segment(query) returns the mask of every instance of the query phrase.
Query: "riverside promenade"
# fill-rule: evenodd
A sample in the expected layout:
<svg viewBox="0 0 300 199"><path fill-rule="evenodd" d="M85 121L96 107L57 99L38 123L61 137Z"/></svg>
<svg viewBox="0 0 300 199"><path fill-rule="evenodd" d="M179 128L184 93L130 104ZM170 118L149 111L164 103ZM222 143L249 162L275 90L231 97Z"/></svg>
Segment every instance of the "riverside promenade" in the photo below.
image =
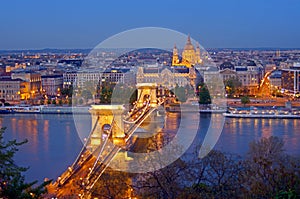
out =
<svg viewBox="0 0 300 199"><path fill-rule="evenodd" d="M292 107L300 107L300 102L299 98L298 100L289 101L288 99L284 98L274 98L256 99L252 99L251 97L250 101L251 102L244 105L242 104L240 99L228 99L227 103L228 107L249 107L253 106L258 107L285 107L287 102L290 102Z"/></svg>

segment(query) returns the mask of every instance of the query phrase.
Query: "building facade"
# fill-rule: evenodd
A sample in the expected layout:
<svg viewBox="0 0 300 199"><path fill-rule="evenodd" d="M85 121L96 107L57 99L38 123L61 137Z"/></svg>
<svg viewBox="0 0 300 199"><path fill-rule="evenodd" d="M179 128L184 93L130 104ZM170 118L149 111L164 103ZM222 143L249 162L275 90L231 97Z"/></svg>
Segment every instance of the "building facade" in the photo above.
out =
<svg viewBox="0 0 300 199"><path fill-rule="evenodd" d="M13 102L17 101L18 103L22 98L22 96L24 100L26 95L25 90L24 90L26 86L24 81L20 79L2 78L0 80L0 99L4 99L6 101Z"/></svg>
<svg viewBox="0 0 300 199"><path fill-rule="evenodd" d="M77 76L77 71L67 71L63 73L63 88L70 88L76 80Z"/></svg>
<svg viewBox="0 0 300 199"><path fill-rule="evenodd" d="M101 81L104 81L111 84L118 84L118 83L127 85L132 86L136 84L136 80L134 72L132 71L128 68L124 69L116 68L106 69L102 74Z"/></svg>
<svg viewBox="0 0 300 199"><path fill-rule="evenodd" d="M176 43L173 49L172 65L175 66L185 66L190 67L193 65L200 64L202 63L201 56L200 47L198 43L197 43L196 47L196 51L191 41L190 36L188 36L187 41L183 50L182 54L182 58L180 61L178 50L176 46Z"/></svg>
<svg viewBox="0 0 300 199"><path fill-rule="evenodd" d="M294 94L298 94L300 91L300 65L298 66L291 67L288 69L282 69L282 74L281 78L282 86L282 90L283 88L285 92L288 92Z"/></svg>
<svg viewBox="0 0 300 199"><path fill-rule="evenodd" d="M25 83L25 88L23 89L24 91L21 97L23 99L27 99L25 100L32 99L37 99L41 97L42 89L41 75L39 73L27 72L19 72L17 73L12 73L11 76L12 79L20 79L24 81Z"/></svg>
<svg viewBox="0 0 300 199"><path fill-rule="evenodd" d="M177 85L183 87L190 85L194 87L196 83L197 76L194 67L189 68L184 66L178 67L169 67L165 66L163 67L147 68L143 67L139 67L137 73L136 78L136 82L139 83L156 83L159 85L169 88L173 88Z"/></svg>
<svg viewBox="0 0 300 199"><path fill-rule="evenodd" d="M235 69L226 68L222 70L216 71L204 71L204 82L207 82L218 73L221 75L224 81L234 78L239 80L241 82L242 86L249 87L253 87L258 86L261 80L261 73L258 68L253 69L253 67L235 67Z"/></svg>
<svg viewBox="0 0 300 199"><path fill-rule="evenodd" d="M48 96L59 96L62 88L63 88L63 75L47 75L40 77L42 78L42 82L43 94L46 94Z"/></svg>
<svg viewBox="0 0 300 199"><path fill-rule="evenodd" d="M272 88L276 89L280 89L282 85L282 71L278 70L273 71L270 75L269 78L269 79L272 90L274 89Z"/></svg>
<svg viewBox="0 0 300 199"><path fill-rule="evenodd" d="M97 70L81 70L83 71L78 71L75 82L76 82L76 86L80 88L83 88L87 82L91 82L96 83L100 82L102 76L102 72Z"/></svg>

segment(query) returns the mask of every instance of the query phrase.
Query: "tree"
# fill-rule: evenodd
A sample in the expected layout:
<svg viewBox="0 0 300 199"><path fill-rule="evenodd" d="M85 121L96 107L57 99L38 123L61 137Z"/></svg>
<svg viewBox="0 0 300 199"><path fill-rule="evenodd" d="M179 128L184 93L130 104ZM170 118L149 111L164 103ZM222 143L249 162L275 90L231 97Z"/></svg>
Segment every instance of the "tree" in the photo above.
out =
<svg viewBox="0 0 300 199"><path fill-rule="evenodd" d="M97 80L93 81L89 81L85 82L84 86L82 87L86 90L90 92L91 96L91 97L87 99L91 99L95 100L95 96L97 93L99 86L99 81Z"/></svg>
<svg viewBox="0 0 300 199"><path fill-rule="evenodd" d="M70 98L73 94L73 86L71 86L67 88L63 88L61 91L61 94L64 96L69 96Z"/></svg>
<svg viewBox="0 0 300 199"><path fill-rule="evenodd" d="M249 150L245 158L215 150L213 150L205 157L201 159L198 158L198 150L194 153L185 155L164 168L150 172L133 175L117 172L108 171L97 184L93 196L103 198L129 198L127 190L131 190L130 196L134 195L140 198L185 198L189 199L216 198L264 198L262 199L274 198L278 199L289 198L295 199L300 197L300 161L288 155L283 150L284 144L283 140L277 137L271 137L269 138L263 138L258 141L251 142L249 146ZM154 135L151 142L143 142L142 148L151 151L158 150L168 142L168 140L157 140ZM166 161L161 159L154 159L149 158L150 163ZM169 151L170 156L174 155L178 149ZM143 158L138 166L147 162ZM140 149L135 152L143 152ZM132 179L128 181L128 177ZM147 163L147 166L152 166Z"/></svg>
<svg viewBox="0 0 300 199"><path fill-rule="evenodd" d="M54 98L52 101L53 106L54 105L56 105L56 100Z"/></svg>
<svg viewBox="0 0 300 199"><path fill-rule="evenodd" d="M224 81L224 85L226 90L226 94L227 93L229 97L233 97L236 92L238 89L238 88L242 86L242 83L237 79L239 78L230 78Z"/></svg>
<svg viewBox="0 0 300 199"><path fill-rule="evenodd" d="M78 102L81 106L83 103L83 99L81 97L78 101Z"/></svg>
<svg viewBox="0 0 300 199"><path fill-rule="evenodd" d="M179 146L174 148L164 149L164 151L169 150L166 152L170 155L166 159L166 157L163 158L158 156L153 159L150 155L148 161L141 159L139 165L134 165L137 166L144 164L147 164L147 166L152 166L155 168L161 168L161 169L145 173L139 174L136 177L135 182L133 186L136 191L141 198L148 198L152 199L161 198L178 198L184 184L184 178L187 174L189 166L188 163L179 158L177 160L165 167L162 166L165 161L168 161L168 159L175 159L176 154L180 153L182 149ZM147 152L159 150L171 140L172 140L173 136L169 135L165 136L163 140L159 139L160 135L156 135L152 137L144 139L143 146L136 151L137 152L143 151L142 148L146 149Z"/></svg>
<svg viewBox="0 0 300 199"><path fill-rule="evenodd" d="M111 103L112 94L113 90L110 86L102 86L100 93L100 102L103 104L107 104Z"/></svg>
<svg viewBox="0 0 300 199"><path fill-rule="evenodd" d="M250 148L246 158L245 163L246 167L243 174L240 176L241 182L248 191L243 195L248 195L249 198L272 198L276 196L280 197L285 194L292 194L297 196L296 198L300 196L300 176L299 172L300 166L298 161L284 153L284 144L283 140L277 137L272 136L268 138L263 138L258 141L251 142L249 146Z"/></svg>
<svg viewBox="0 0 300 199"><path fill-rule="evenodd" d="M25 182L25 177L21 174L29 169L28 168L22 167L17 166L13 159L15 154L18 150L19 146L27 142L27 139L22 142L17 142L16 140L12 140L5 143L3 136L5 128L1 128L0 131L0 198L11 199L35 199L42 198L42 195L47 192L45 186L49 184L51 181L44 182L40 185L36 186L37 181L32 182L28 183Z"/></svg>
<svg viewBox="0 0 300 199"><path fill-rule="evenodd" d="M144 198L152 198L154 199L159 198L163 199L164 198L178 198L178 197L182 191L182 187L184 184L183 179L187 171L187 164L183 160L179 159L173 163L164 168L154 171L143 174L138 175L136 182L136 186L134 186L137 191L138 189L138 194Z"/></svg>
<svg viewBox="0 0 300 199"><path fill-rule="evenodd" d="M249 103L250 103L250 100L248 96L245 96L241 97L241 102L244 106Z"/></svg>
<svg viewBox="0 0 300 199"><path fill-rule="evenodd" d="M199 101L200 104L211 104L211 99L209 91L207 87L204 83L202 83L198 85Z"/></svg>
<svg viewBox="0 0 300 199"><path fill-rule="evenodd" d="M51 105L51 100L49 98L47 101L48 106L50 103Z"/></svg>
<svg viewBox="0 0 300 199"><path fill-rule="evenodd" d="M186 93L188 97L194 97L195 95L195 93L193 87L190 85L186 85L185 88L185 93Z"/></svg>
<svg viewBox="0 0 300 199"><path fill-rule="evenodd" d="M68 98L68 105L71 106L72 104L72 98Z"/></svg>
<svg viewBox="0 0 300 199"><path fill-rule="evenodd" d="M174 90L174 93L179 101L181 102L185 102L187 100L187 96L186 89L183 87L179 87L177 84Z"/></svg>
<svg viewBox="0 0 300 199"><path fill-rule="evenodd" d="M83 90L81 94L82 97L86 100L92 99L93 97L92 93L88 90Z"/></svg>
<svg viewBox="0 0 300 199"><path fill-rule="evenodd" d="M111 103L116 104L131 104L135 101L137 100L137 90L135 87L121 84L116 84L112 90L113 91L111 97ZM106 91L105 90L102 90L103 92L104 95ZM102 100L106 101L105 100L105 99L102 98ZM107 102L109 99L106 99ZM108 96L109 98L109 93Z"/></svg>
<svg viewBox="0 0 300 199"><path fill-rule="evenodd" d="M242 198L242 192L241 194L242 187L239 182L239 175L244 167L241 163L241 158L235 155L223 153L216 150L212 150L207 156L202 159L198 159L196 156L194 160L187 163L190 167L188 172L191 176L189 180L192 185L190 186L186 186L184 190L181 193L179 198L191 198L195 199L199 198Z"/></svg>
<svg viewBox="0 0 300 199"><path fill-rule="evenodd" d="M126 172L115 171L109 168L106 169L106 170L99 179L96 183L94 188L92 190L92 198L109 198L107 199L114 198L130 198L133 190L132 191L131 181L133 174L125 173Z"/></svg>

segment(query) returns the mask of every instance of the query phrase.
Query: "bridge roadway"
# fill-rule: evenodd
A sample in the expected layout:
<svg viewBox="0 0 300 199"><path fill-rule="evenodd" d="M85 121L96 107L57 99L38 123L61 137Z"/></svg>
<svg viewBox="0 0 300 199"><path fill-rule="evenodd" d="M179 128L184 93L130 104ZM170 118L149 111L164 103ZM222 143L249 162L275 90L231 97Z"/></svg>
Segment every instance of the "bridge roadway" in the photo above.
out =
<svg viewBox="0 0 300 199"><path fill-rule="evenodd" d="M165 98L159 98L158 101L157 106L154 107L150 106L150 99L145 99L143 106L139 108L135 106L132 110L124 120L125 124L128 124L125 127L125 138L118 138L120 142L120 145L115 145L113 141L114 141L111 135L112 129L108 133L107 138L102 145L98 146L92 153L88 148L89 137L85 145L73 165L69 167L67 171L60 176L56 182L48 187L49 195L61 198L67 198L73 196L83 198L88 198L89 193L97 181L101 176L110 163L120 150L130 146L132 143L129 141L132 135L140 125L144 122L146 118L150 116L152 112L156 110L158 106L162 105L165 101ZM96 128L97 121L90 134L91 135Z"/></svg>

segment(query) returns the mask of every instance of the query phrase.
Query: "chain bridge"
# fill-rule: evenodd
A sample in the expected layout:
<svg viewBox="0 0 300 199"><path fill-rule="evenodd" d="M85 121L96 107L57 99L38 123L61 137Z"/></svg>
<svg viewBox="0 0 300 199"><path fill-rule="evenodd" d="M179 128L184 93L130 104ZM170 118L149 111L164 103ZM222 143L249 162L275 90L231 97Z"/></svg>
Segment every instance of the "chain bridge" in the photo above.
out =
<svg viewBox="0 0 300 199"><path fill-rule="evenodd" d="M137 101L133 104L133 108L128 112L124 114L125 108L121 105L92 105L89 111L92 117L92 127L88 137L76 159L72 165L52 184L48 188L49 195L60 198L71 196L78 196L78 198L90 198L90 192L107 167L121 149L126 149L132 145L130 138L141 124L160 106L163 105L168 97L165 93L165 90L159 89L155 83L142 83L137 85L138 94Z"/></svg>

